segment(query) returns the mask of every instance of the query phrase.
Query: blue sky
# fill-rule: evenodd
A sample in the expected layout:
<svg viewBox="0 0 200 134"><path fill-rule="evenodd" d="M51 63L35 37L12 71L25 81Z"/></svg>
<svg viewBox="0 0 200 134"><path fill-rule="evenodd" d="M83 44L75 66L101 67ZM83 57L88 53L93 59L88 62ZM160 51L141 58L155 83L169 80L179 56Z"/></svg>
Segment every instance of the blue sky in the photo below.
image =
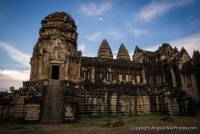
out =
<svg viewBox="0 0 200 134"><path fill-rule="evenodd" d="M27 80L29 76L29 69L30 71L29 60L34 46L38 38L39 33L40 23L43 18L49 14L56 11L63 11L69 13L74 19L77 25L78 33L78 47L83 53L83 55L90 56L96 56L101 41L105 38L109 43L114 54L115 55L121 43L123 42L131 55L132 55L136 45L144 49L151 50L155 50L162 42L168 42L172 44L172 46L177 46L179 49L184 46L190 55L194 49L200 50L200 0L1 0L0 3L0 88L5 88L10 84L18 87L22 80Z"/></svg>

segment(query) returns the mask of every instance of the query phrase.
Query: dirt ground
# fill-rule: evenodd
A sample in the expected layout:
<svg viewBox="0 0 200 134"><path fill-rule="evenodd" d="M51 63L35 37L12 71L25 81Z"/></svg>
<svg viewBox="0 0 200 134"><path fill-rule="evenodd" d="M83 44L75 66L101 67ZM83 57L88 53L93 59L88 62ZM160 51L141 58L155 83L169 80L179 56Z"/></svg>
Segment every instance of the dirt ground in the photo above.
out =
<svg viewBox="0 0 200 134"><path fill-rule="evenodd" d="M163 134L180 134L196 134L200 133L200 129L199 128L191 130L152 130L154 129L148 130L135 130L139 128L133 127L114 127L110 128L102 127L82 127L74 126L76 127L70 126L70 127L63 124L61 125L50 125L38 124L36 125L25 125L9 128L3 127L5 128L0 128L0 134Z"/></svg>

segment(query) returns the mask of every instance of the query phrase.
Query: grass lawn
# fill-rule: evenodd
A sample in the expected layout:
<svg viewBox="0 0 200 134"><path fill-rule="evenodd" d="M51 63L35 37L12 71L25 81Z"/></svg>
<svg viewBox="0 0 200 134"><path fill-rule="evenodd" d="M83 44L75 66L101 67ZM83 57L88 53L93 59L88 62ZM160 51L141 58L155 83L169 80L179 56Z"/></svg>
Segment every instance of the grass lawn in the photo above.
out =
<svg viewBox="0 0 200 134"><path fill-rule="evenodd" d="M168 118L168 116L160 115L133 115L131 116L121 116L121 119L123 123L123 126L128 127L148 126L170 126L168 125L177 126L200 126L200 116L170 116L170 120L163 120L163 118ZM66 127L102 127L109 122L113 123L116 121L117 117L105 116L101 116L99 117L80 117L78 121L73 123L70 123L62 124ZM17 120L5 119L0 119L0 127L3 128L10 128L8 127L15 128L22 127L26 125L37 125L37 123L21 123L21 122Z"/></svg>
<svg viewBox="0 0 200 134"><path fill-rule="evenodd" d="M20 123L20 121L16 120L0 119L0 133L3 134L64 134L68 133L75 134L94 134L92 133L99 134L108 134L106 133L113 134L130 133L130 134L134 133L149 134L155 133L155 134L159 133L160 134L164 133L164 134L168 133L181 134L185 134L189 133L191 134L195 134L199 133L200 123L200 116L173 116L169 118L168 116L158 115L135 115L133 116L121 116L121 119L123 123L124 124L120 127L107 126L108 122L115 123L117 118L115 117L107 117L109 116L101 117L93 117L89 118L85 117L81 117L78 121L73 123L57 124L50 124L28 123ZM139 132L133 129L135 127L164 127L167 126L174 126L189 127L189 126L198 128L197 130L187 131L183 130L179 131L180 130L168 131L157 131L153 130L147 131L139 131Z"/></svg>
<svg viewBox="0 0 200 134"><path fill-rule="evenodd" d="M176 126L174 125L181 126L200 126L200 116L171 116L170 120L163 120L163 118L167 118L167 116L157 115L134 115L132 116L122 116L121 118L124 124L124 126L129 127L148 126L164 126L168 125ZM73 124L68 124L71 126L80 126L87 127L91 126L100 127L104 125L108 122L110 121L112 122L116 121L116 118L114 117L91 117L93 118L81 117L78 122Z"/></svg>

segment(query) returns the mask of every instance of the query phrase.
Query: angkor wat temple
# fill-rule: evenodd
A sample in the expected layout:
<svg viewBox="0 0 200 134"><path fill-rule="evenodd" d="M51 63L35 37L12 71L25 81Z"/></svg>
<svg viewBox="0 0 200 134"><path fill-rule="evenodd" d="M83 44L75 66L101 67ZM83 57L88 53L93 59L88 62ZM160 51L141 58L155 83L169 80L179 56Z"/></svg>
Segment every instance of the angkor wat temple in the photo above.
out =
<svg viewBox="0 0 200 134"><path fill-rule="evenodd" d="M111 115L138 115L158 113L174 115L181 114L190 114L192 111L192 105L199 102L199 79L195 72L199 71L195 64L196 59L200 59L199 51L195 51L192 59L184 48L179 51L176 47L172 48L168 43L164 43L154 52L144 50L136 46L134 53L131 59L123 43L119 48L116 59L114 59L111 49L105 38L100 45L98 52L97 57L83 57L81 51L77 51L77 37L78 39L77 26L71 16L63 12L55 12L44 18L41 22L42 26L39 32L39 39L34 47L32 57L30 61L31 67L30 80L23 82L23 86L18 90L11 90L11 93L0 93L0 116L14 118L22 119L26 121L38 121L44 123L59 123L75 119L80 116Z"/></svg>

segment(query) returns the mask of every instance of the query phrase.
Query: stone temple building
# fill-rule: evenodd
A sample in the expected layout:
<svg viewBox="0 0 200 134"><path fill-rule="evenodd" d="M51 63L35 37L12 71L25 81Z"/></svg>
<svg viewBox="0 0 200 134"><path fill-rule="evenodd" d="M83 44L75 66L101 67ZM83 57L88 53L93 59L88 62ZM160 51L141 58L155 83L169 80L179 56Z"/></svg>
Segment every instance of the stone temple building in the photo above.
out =
<svg viewBox="0 0 200 134"><path fill-rule="evenodd" d="M192 113L192 104L199 102L199 88L194 69L194 61L183 47L180 51L176 48L172 48L170 44L166 43L162 44L157 50L153 52L144 50L136 46L134 53L131 58L124 44L120 44L116 59L113 58L113 54L108 42L104 39L101 43L96 57L83 57L81 51L77 51L77 40L78 36L76 23L69 14L62 12L55 12L44 18L41 22L42 25L39 32L39 38L33 50L32 56L30 60L31 67L30 80L23 82L23 86L18 90L11 89L11 93L0 93L0 116L22 119L26 121L38 121L42 123L61 123L67 121L76 119L81 116L112 115L138 115L159 113L175 115L180 114L187 114Z"/></svg>

